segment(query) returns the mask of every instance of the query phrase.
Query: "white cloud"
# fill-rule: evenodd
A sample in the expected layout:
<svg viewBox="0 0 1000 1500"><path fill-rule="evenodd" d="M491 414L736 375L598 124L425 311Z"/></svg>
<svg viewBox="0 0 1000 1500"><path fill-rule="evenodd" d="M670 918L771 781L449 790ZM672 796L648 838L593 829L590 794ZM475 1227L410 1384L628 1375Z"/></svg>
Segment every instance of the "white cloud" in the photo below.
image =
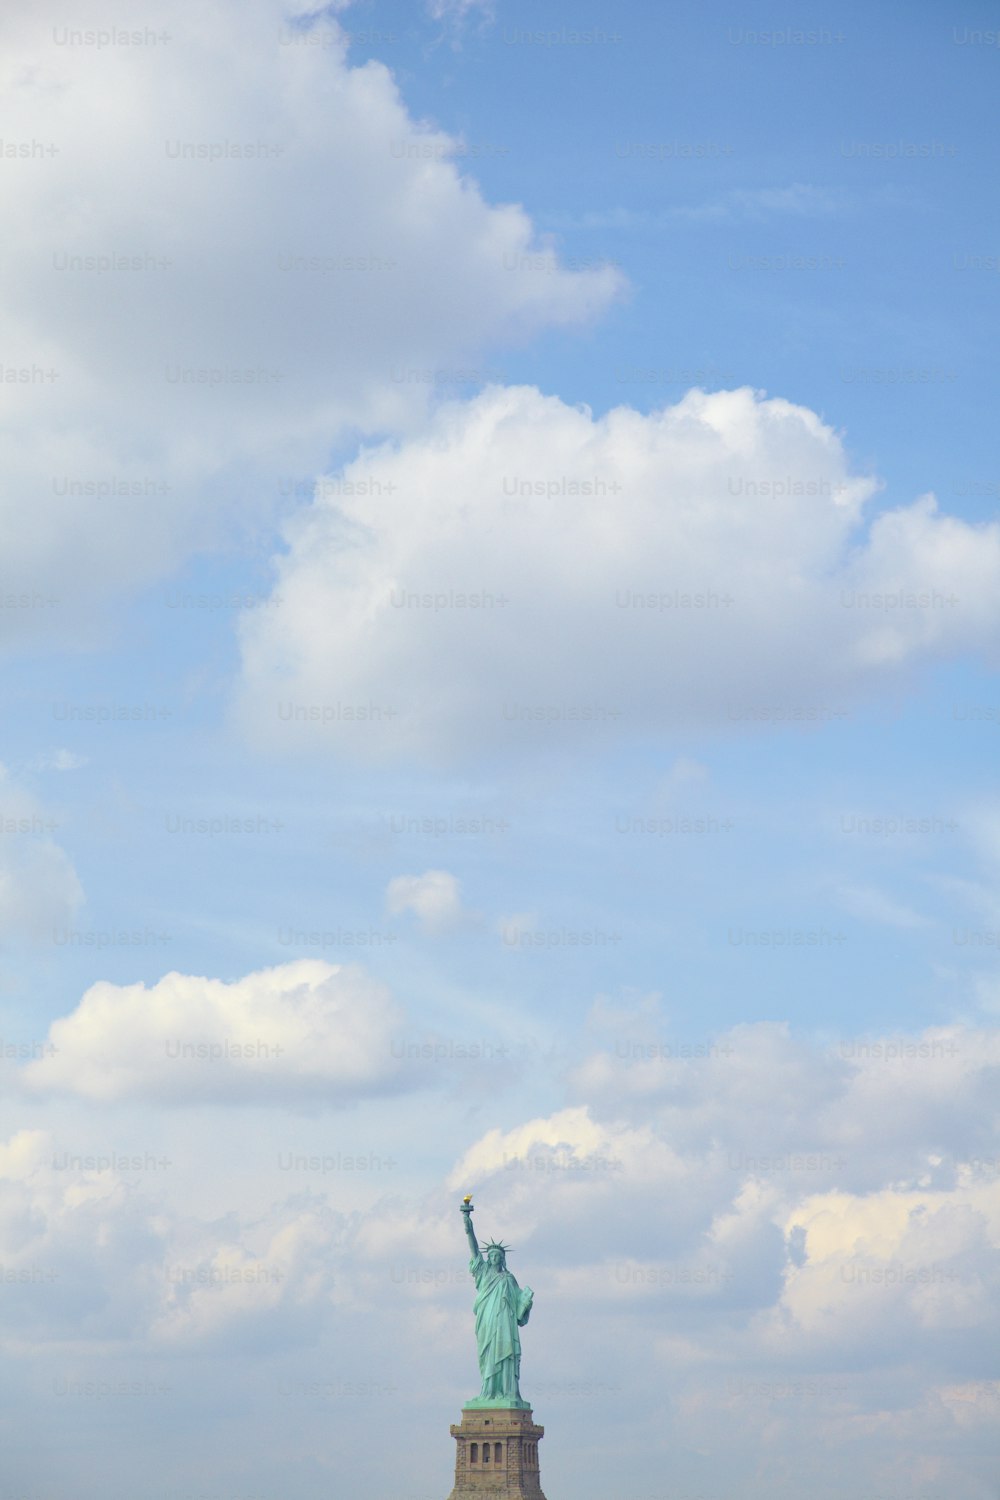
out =
<svg viewBox="0 0 1000 1500"><path fill-rule="evenodd" d="M135 17L112 0L89 7L85 27L72 0L58 0L44 11L8 6L2 21L8 86L4 136L29 154L6 164L7 243L2 276L2 343L10 513L3 569L9 585L36 599L36 607L4 610L8 638L43 635L78 643L106 600L164 574L191 548L269 519L302 475L313 476L332 447L361 431L398 432L419 421L434 393L423 372L429 367L474 366L490 344L517 341L543 326L575 324L601 311L622 283L614 270L565 271L553 252L526 262L527 252L545 250L518 205L489 206L463 165L457 140L410 115L388 68L375 61L352 67L344 34L327 9L317 19L324 46L309 45L316 27L291 24L280 0L240 5L208 0L195 13L179 0L159 5L144 45L96 47L71 40L109 27L135 31Z"/></svg>
<svg viewBox="0 0 1000 1500"><path fill-rule="evenodd" d="M864 920L897 928L910 929L929 925L928 919L882 891L870 886L851 886L840 889L839 896L845 909Z"/></svg>
<svg viewBox="0 0 1000 1500"><path fill-rule="evenodd" d="M907 1037L851 1038L834 1055L791 1040L779 1027L734 1027L710 1054L694 1058L646 1045L633 1057L627 1047L599 1054L576 1075L575 1089L590 1101L508 1128L492 1128L464 1152L447 1181L452 1190L472 1191L491 1232L517 1222L537 1258L554 1252L560 1265L559 1297L603 1297L641 1303L652 1316L666 1288L683 1296L684 1280L716 1305L717 1315L700 1324L698 1355L685 1362L687 1380L705 1360L731 1368L774 1365L788 1377L804 1367L862 1371L913 1364L925 1383L924 1346L930 1336L972 1377L996 1322L1000 1236L1000 1178L988 1106L1000 1063L1000 1031L949 1027ZM626 1032L649 1022L649 1005L622 1019ZM614 1009L600 1007L602 1025L615 1022Z"/></svg>
<svg viewBox="0 0 1000 1500"><path fill-rule="evenodd" d="M448 1185L456 1189L466 1183L488 1177L505 1168L509 1160L526 1155L534 1147L545 1146L584 1158L607 1143L608 1133L592 1120L584 1106L564 1110L549 1118L535 1119L506 1132L498 1128L492 1129L463 1155L448 1178Z"/></svg>
<svg viewBox="0 0 1000 1500"><path fill-rule="evenodd" d="M664 775L661 785L664 790L691 784L702 784L709 780L710 774L708 767L695 759L687 757L678 757L672 764Z"/></svg>
<svg viewBox="0 0 1000 1500"><path fill-rule="evenodd" d="M33 769L44 770L72 771L80 768L88 763L87 758L66 748L59 748L38 757L33 763Z"/></svg>
<svg viewBox="0 0 1000 1500"><path fill-rule="evenodd" d="M249 1335L257 1347L302 1343L321 1317L333 1283L329 1261L338 1237L336 1216L321 1202L305 1210L289 1206L273 1210L262 1220L243 1225L221 1226L190 1221L174 1230L171 1256L165 1267L166 1288L149 1328L150 1343L178 1349L211 1345L223 1350L239 1346L239 1340Z"/></svg>
<svg viewBox="0 0 1000 1500"><path fill-rule="evenodd" d="M443 870L429 870L420 875L403 875L391 879L386 890L386 908L392 915L410 911L416 915L424 929L433 933L443 931L458 924L462 920L463 914L458 879L452 874Z"/></svg>
<svg viewBox="0 0 1000 1500"><path fill-rule="evenodd" d="M46 1340L74 1340L100 1348L128 1328L133 1332L142 1327L146 1285L162 1251L162 1238L148 1217L148 1206L139 1204L120 1174L99 1170L76 1173L62 1169L63 1151L73 1149L47 1130L32 1129L17 1131L7 1143L0 1142L0 1261L5 1279L25 1278L24 1296L10 1295L19 1288L5 1285L4 1349L7 1355L29 1352L35 1359Z"/></svg>
<svg viewBox="0 0 1000 1500"><path fill-rule="evenodd" d="M499 918L495 925L495 929L507 945L513 947L518 945L523 935L537 930L539 926L539 918L536 911L523 911L508 914Z"/></svg>
<svg viewBox="0 0 1000 1500"><path fill-rule="evenodd" d="M234 982L170 973L151 987L100 982L89 988L72 1014L51 1024L47 1042L55 1051L23 1068L23 1085L29 1092L75 1094L101 1103L135 1098L170 1104L199 1101L274 1103L318 1098L336 1104L397 1087L398 1070L391 1056L391 1037L401 1015L385 987L369 977L360 965L340 966L313 960L301 960L250 974Z"/></svg>
<svg viewBox="0 0 1000 1500"><path fill-rule="evenodd" d="M960 814L960 824L969 842L994 881L1000 871L1000 804L994 799L984 799L968 803Z"/></svg>
<svg viewBox="0 0 1000 1500"><path fill-rule="evenodd" d="M427 0L427 12L433 19L457 21L461 22L477 11L482 12L485 20L492 21L495 15L495 0Z"/></svg>
<svg viewBox="0 0 1000 1500"><path fill-rule="evenodd" d="M593 1395L628 1428L660 1420L663 1443L704 1445L725 1414L717 1461L767 1467L777 1450L797 1465L819 1446L849 1449L861 1489L885 1495L884 1443L902 1443L913 1470L935 1455L947 1476L995 1422L996 1388L985 1376L997 1336L1000 1182L992 1128L1000 1032L951 1026L908 1037L850 1038L835 1056L791 1037L783 1027L735 1027L705 1056L612 1057L603 1088L548 1114L492 1125L456 1154L453 1170L427 1190L373 1194L360 1210L343 1212L343 1184L328 1178L269 1206L223 1177L203 1216L152 1201L113 1172L51 1170L65 1139L32 1129L0 1143L0 1263L8 1271L56 1272L53 1287L5 1290L4 1355L64 1374L68 1340L78 1367L107 1351L169 1356L173 1380L202 1378L194 1362L207 1351L223 1361L294 1353L293 1392L336 1390L330 1364L348 1339L358 1379L406 1382L423 1367L428 1337L442 1354L428 1397L453 1401L455 1375L475 1389L475 1353L458 1197L473 1191L476 1230L512 1243L512 1270L536 1291L536 1308L524 1342L523 1390L568 1445L584 1440ZM653 998L639 996L595 1009L594 1029L651 1035ZM265 1138L251 1128L248 1162L266 1157ZM650 1067L660 1072L659 1087L636 1081ZM391 1376L377 1361L391 1347Z"/></svg>
<svg viewBox="0 0 1000 1500"><path fill-rule="evenodd" d="M64 1347L71 1338L77 1350L104 1352L112 1345L141 1349L147 1357L163 1348L174 1355L186 1349L232 1351L249 1337L259 1348L301 1344L313 1337L331 1288L330 1255L343 1235L343 1218L319 1198L311 1206L277 1205L261 1214L228 1214L222 1219L202 1219L156 1203L156 1183L139 1186L147 1153L130 1151L91 1155L50 1131L20 1130L0 1146L0 1272L5 1292L4 1348L8 1354L22 1353L27 1345L36 1359L45 1342ZM14 1301L9 1293L21 1277L29 1294ZM161 1158L160 1170L168 1172L175 1163ZM216 1196L225 1201L226 1188L220 1183Z"/></svg>
<svg viewBox="0 0 1000 1500"><path fill-rule="evenodd" d="M545 226L560 230L593 230L676 229L679 223L707 223L754 222L779 217L804 218L825 218L857 214L881 208L896 208L909 202L909 195L896 187L887 186L862 192L796 183L783 187L729 190L709 199L688 204L677 202L655 209L614 206L571 213L545 213ZM673 149L669 142L649 148L645 154L646 161L669 160ZM616 153L625 159L632 153L624 141L616 146ZM692 145L688 160L697 159ZM709 150L702 150L702 157L714 154ZM684 156L676 157L683 167Z"/></svg>
<svg viewBox="0 0 1000 1500"><path fill-rule="evenodd" d="M825 217L842 213L852 200L842 191L814 187L809 184L796 183L784 188L733 189L714 200L690 207L678 206L671 211L678 218L700 221L761 220L772 216Z"/></svg>
<svg viewBox="0 0 1000 1500"><path fill-rule="evenodd" d="M667 728L750 728L783 717L802 723L829 722L901 669L965 649L994 648L1000 629L1000 528L940 515L929 495L864 523L864 505L878 487L874 479L852 475L841 438L811 410L749 391L689 392L677 405L647 415L619 407L600 419L531 388L491 388L469 402L452 402L437 412L426 436L365 452L288 527L289 552L277 562L282 607L243 620L244 676L239 705L245 730L273 746L326 745L366 758L420 754L432 758L560 744L578 748Z"/></svg>
<svg viewBox="0 0 1000 1500"><path fill-rule="evenodd" d="M47 809L0 765L0 938L6 946L19 940L52 941L54 930L68 922L83 901L83 890L71 861L53 836L59 825Z"/></svg>

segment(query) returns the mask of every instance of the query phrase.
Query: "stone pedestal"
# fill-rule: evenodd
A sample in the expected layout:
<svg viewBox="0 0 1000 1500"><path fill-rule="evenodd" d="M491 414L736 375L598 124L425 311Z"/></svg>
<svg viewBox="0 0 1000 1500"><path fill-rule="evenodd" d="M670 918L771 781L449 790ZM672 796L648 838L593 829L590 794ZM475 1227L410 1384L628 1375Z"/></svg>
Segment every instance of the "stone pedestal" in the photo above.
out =
<svg viewBox="0 0 1000 1500"><path fill-rule="evenodd" d="M530 1407L519 1409L503 1407L463 1407L461 1424L452 1424L450 1429L457 1442L455 1485L447 1500L545 1500L539 1478L538 1442L544 1434L544 1428L534 1423Z"/></svg>

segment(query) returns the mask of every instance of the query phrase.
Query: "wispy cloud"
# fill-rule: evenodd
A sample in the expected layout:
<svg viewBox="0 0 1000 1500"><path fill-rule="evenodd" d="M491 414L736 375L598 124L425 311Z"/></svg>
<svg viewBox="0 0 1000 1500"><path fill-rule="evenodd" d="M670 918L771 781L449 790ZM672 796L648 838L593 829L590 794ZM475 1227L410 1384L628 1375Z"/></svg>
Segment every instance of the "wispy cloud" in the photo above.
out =
<svg viewBox="0 0 1000 1500"><path fill-rule="evenodd" d="M911 929L928 925L927 919L878 889L868 886L852 886L842 888L840 895L845 908L861 919L898 928Z"/></svg>
<svg viewBox="0 0 1000 1500"><path fill-rule="evenodd" d="M558 230L583 229L608 229L627 230L662 227L681 222L708 223L763 221L770 218L788 217L805 218L828 218L855 212L860 206L858 195L841 189L795 183L786 187L742 188L731 189L715 197L693 204L678 204L658 210L634 209L618 206L594 210L574 215L544 216L545 227Z"/></svg>

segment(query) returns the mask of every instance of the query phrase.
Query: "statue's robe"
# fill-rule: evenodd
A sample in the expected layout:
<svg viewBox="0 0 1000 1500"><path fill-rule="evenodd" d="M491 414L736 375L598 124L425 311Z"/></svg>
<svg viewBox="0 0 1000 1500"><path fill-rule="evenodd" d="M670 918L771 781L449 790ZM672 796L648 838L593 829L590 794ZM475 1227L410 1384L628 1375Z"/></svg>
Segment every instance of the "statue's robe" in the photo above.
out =
<svg viewBox="0 0 1000 1500"><path fill-rule="evenodd" d="M534 1294L529 1290L522 1290L513 1275L507 1270L494 1270L483 1255L470 1258L469 1269L476 1282L477 1293L474 1304L475 1328L482 1385L481 1398L520 1397L518 1385L521 1350L518 1328L528 1322Z"/></svg>

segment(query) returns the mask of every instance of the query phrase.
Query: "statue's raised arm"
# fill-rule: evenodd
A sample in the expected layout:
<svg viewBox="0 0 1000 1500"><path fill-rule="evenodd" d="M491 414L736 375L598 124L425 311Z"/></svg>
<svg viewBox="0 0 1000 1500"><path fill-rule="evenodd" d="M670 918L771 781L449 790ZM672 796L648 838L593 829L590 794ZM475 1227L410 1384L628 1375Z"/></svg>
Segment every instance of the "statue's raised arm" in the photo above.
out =
<svg viewBox="0 0 1000 1500"><path fill-rule="evenodd" d="M481 1253L475 1232L472 1225L471 1216L473 1209L471 1202L471 1194L463 1202L461 1209L472 1258L479 1257Z"/></svg>
<svg viewBox="0 0 1000 1500"><path fill-rule="evenodd" d="M471 1193L461 1205L471 1255L470 1270L477 1286L474 1308L476 1336L482 1385L479 1396L465 1405L472 1407L489 1406L513 1408L530 1408L520 1395L519 1384L521 1350L518 1329L527 1323L533 1301L533 1293L529 1287L521 1288L506 1265L507 1246L493 1239L481 1250L471 1222Z"/></svg>

